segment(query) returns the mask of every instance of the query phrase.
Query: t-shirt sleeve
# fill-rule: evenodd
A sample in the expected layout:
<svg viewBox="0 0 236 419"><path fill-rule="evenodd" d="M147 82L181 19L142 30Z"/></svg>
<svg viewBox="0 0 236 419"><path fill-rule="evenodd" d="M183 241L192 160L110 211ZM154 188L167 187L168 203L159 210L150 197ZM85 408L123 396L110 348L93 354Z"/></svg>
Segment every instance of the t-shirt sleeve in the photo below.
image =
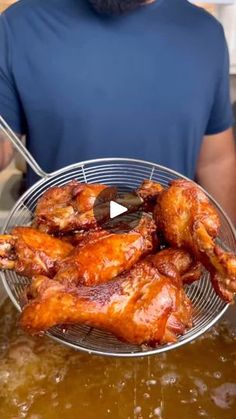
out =
<svg viewBox="0 0 236 419"><path fill-rule="evenodd" d="M227 44L223 34L223 41L221 57L220 72L218 80L216 84L214 99L207 126L205 134L210 135L216 134L222 132L226 130L232 126L234 122L233 113L230 99L229 76L229 56Z"/></svg>
<svg viewBox="0 0 236 419"><path fill-rule="evenodd" d="M18 93L14 82L14 78L11 71L11 61L9 40L7 36L7 24L4 15L1 15L0 18L0 114L6 121L15 132L19 134L25 134L25 122L24 115L22 107Z"/></svg>

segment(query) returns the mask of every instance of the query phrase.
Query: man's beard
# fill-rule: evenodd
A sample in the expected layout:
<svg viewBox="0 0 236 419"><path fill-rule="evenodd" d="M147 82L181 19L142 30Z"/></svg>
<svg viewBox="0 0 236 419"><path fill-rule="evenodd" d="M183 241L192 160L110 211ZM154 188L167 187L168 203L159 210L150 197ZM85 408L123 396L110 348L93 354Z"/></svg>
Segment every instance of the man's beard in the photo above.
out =
<svg viewBox="0 0 236 419"><path fill-rule="evenodd" d="M135 9L145 2L145 0L88 0L95 10L97 12L100 14L111 15L118 15Z"/></svg>

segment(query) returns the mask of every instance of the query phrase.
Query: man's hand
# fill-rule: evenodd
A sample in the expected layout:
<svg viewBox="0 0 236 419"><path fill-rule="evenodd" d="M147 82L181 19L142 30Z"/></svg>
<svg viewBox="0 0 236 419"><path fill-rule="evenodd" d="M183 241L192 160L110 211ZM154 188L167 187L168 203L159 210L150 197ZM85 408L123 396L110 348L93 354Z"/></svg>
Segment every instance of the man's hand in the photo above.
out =
<svg viewBox="0 0 236 419"><path fill-rule="evenodd" d="M8 165L11 161L14 155L14 149L12 145L7 137L4 133L0 131L0 170L2 170L8 166Z"/></svg>
<svg viewBox="0 0 236 419"><path fill-rule="evenodd" d="M233 223L236 225L236 149L232 129L229 129L221 133L204 137L201 149L196 172L197 180L201 186L207 190L211 194L227 213Z"/></svg>

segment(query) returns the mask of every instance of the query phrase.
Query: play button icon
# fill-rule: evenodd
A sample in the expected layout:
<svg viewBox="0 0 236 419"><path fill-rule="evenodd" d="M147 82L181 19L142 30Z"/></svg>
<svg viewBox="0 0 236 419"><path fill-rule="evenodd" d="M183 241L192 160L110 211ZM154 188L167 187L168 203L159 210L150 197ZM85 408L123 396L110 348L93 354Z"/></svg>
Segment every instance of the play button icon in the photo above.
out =
<svg viewBox="0 0 236 419"><path fill-rule="evenodd" d="M103 229L113 233L128 232L136 228L138 225L142 217L142 208L143 200L136 192L124 186L116 186L108 187L101 192L96 199L93 208L93 213L97 223L97 225Z"/></svg>
<svg viewBox="0 0 236 419"><path fill-rule="evenodd" d="M128 208L124 207L126 206L121 205L114 201L110 201L110 218L112 219L122 214L123 214L128 211Z"/></svg>

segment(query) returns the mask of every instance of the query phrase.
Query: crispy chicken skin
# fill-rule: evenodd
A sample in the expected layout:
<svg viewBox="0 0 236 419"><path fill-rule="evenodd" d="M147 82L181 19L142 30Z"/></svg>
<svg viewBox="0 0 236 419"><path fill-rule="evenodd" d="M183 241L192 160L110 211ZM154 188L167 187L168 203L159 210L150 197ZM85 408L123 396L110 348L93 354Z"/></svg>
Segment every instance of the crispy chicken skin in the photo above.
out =
<svg viewBox="0 0 236 419"><path fill-rule="evenodd" d="M165 343L176 342L178 334L183 334L192 324L192 309L191 304L183 289L175 285L170 277L161 275L156 267L149 261L143 261L138 263L129 271L107 283L98 285L94 287L69 287L56 281L40 276L35 278L28 294L28 299L35 297L23 309L20 321L21 327L32 334L44 331L55 325L80 323L99 328L112 333L120 339L133 344L146 344L154 345L158 343ZM177 277L174 282L178 283Z"/></svg>
<svg viewBox="0 0 236 419"><path fill-rule="evenodd" d="M78 246L74 250L67 258L57 264L58 271L54 279L60 282L71 284L81 284L89 286L95 285L109 280L118 275L125 270L129 270L141 257L153 250L153 233L156 227L152 217L148 215L144 215L136 229L126 233L111 233L104 231L96 232L92 233Z"/></svg>
<svg viewBox="0 0 236 419"><path fill-rule="evenodd" d="M30 227L16 227L11 231L11 235L0 235L0 269L14 269L18 274L29 277L39 274L46 275L51 278L55 273L55 263L61 261L69 255L73 249L73 245L62 241L47 234Z"/></svg>
<svg viewBox="0 0 236 419"><path fill-rule="evenodd" d="M155 211L155 215L156 221L166 240L171 246L186 249L192 253L204 266L210 273L213 286L220 297L226 301L231 302L236 291L236 258L232 253L223 251L219 245L214 242L220 227L220 221L217 213L202 190L191 181L183 180L176 180L171 182L170 187L165 190L159 195Z"/></svg>

